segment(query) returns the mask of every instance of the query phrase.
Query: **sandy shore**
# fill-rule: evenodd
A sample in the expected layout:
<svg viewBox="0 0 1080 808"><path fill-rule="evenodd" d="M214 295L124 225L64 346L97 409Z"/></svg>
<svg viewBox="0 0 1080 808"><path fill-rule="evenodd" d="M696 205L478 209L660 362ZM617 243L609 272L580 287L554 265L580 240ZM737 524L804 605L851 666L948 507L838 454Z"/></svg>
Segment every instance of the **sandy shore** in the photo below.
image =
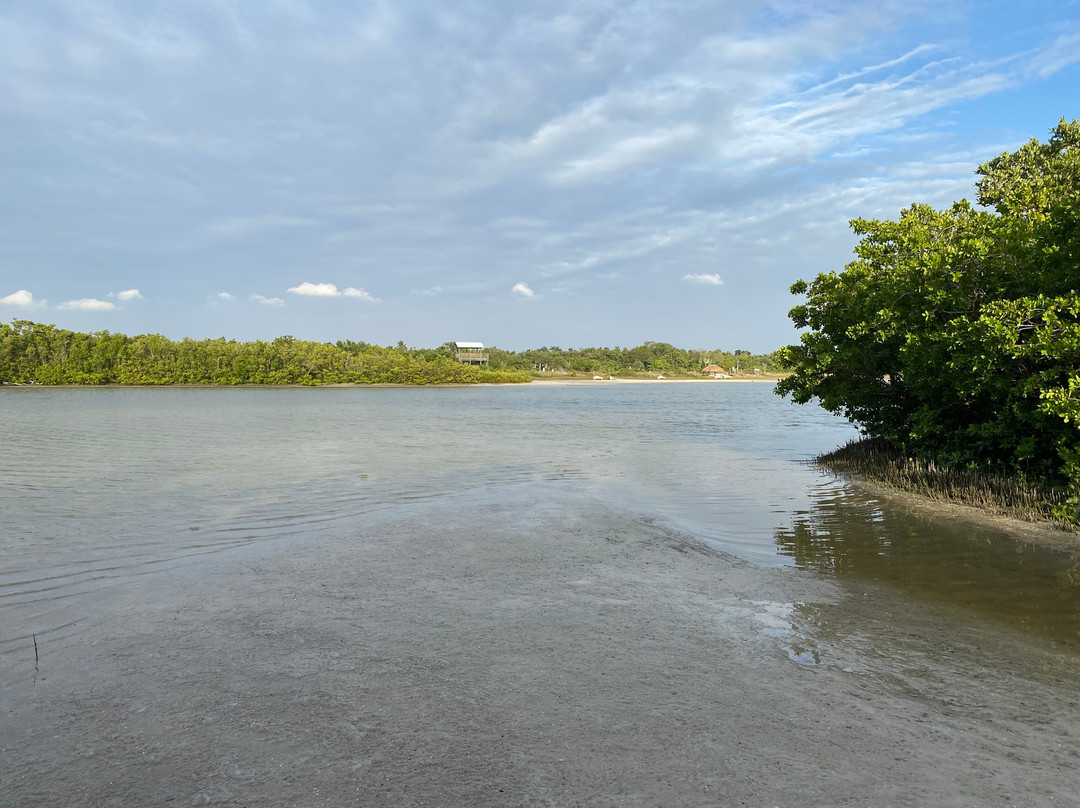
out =
<svg viewBox="0 0 1080 808"><path fill-rule="evenodd" d="M667 379L645 378L621 378L617 377L609 379L573 378L541 378L532 380L531 384L554 385L580 385L619 384L720 384L743 383L766 383L775 385L780 377L772 376L761 376L759 377L741 377L726 379L698 378L677 378Z"/></svg>
<svg viewBox="0 0 1080 808"><path fill-rule="evenodd" d="M451 388L486 387L512 387L528 384L551 385L606 384L686 384L775 383L782 377L764 375L755 377L741 377L726 379L698 378L678 378L668 379L646 378L606 378L599 380L583 377L564 377L538 378L523 382L444 383L423 385L392 383L334 383L319 385L282 384L270 385L249 384L231 385L199 384L150 385L122 385L118 384L80 385L4 384L2 388L13 390L90 389L102 390L119 389L278 389L284 388L310 390L344 388L404 388L415 389L425 387Z"/></svg>
<svg viewBox="0 0 1080 808"><path fill-rule="evenodd" d="M100 596L95 623L64 641L43 644L36 674L32 646L4 660L26 674L0 693L0 804L4 806L738 806L1063 806L1075 803L1080 741L1074 660L1049 648L1033 657L1026 638L941 621L930 608L866 588L853 592L807 572L750 567L628 514L606 511L583 497L540 498L523 486L514 501L479 494L379 511L339 538L263 545L214 554L178 570L142 578Z"/></svg>

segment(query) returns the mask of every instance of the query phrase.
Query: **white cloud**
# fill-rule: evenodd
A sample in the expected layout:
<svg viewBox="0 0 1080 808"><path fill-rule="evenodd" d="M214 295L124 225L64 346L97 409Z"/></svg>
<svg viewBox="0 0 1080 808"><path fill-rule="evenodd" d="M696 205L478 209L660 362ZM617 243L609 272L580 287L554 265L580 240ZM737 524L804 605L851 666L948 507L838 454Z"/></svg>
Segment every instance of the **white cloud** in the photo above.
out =
<svg viewBox="0 0 1080 808"><path fill-rule="evenodd" d="M80 299L70 300L60 304L57 309L64 310L87 311L110 311L115 310L116 306L111 302L98 299L88 298Z"/></svg>
<svg viewBox="0 0 1080 808"><path fill-rule="evenodd" d="M138 289L130 289L119 292L116 296L120 301L141 300L143 297Z"/></svg>
<svg viewBox="0 0 1080 808"><path fill-rule="evenodd" d="M362 288L349 287L339 290L335 284L329 283L315 283L305 282L286 290L290 293L303 296L330 297L350 297L372 302L378 300Z"/></svg>
<svg viewBox="0 0 1080 808"><path fill-rule="evenodd" d="M282 307L285 305L285 301L280 298L274 297L270 298L254 293L250 297L251 300L264 305L275 307Z"/></svg>
<svg viewBox="0 0 1080 808"><path fill-rule="evenodd" d="M19 290L0 299L0 305L8 305L24 307L34 306L34 302L32 293L26 290Z"/></svg>
<svg viewBox="0 0 1080 808"><path fill-rule="evenodd" d="M288 288L287 291L294 294L306 296L313 296L336 297L342 294L334 283L317 283L303 282L297 286Z"/></svg>
<svg viewBox="0 0 1080 808"><path fill-rule="evenodd" d="M375 301L376 299L365 290L361 288L348 287L343 290L342 294L347 297L352 297L365 300L366 301Z"/></svg>
<svg viewBox="0 0 1080 808"><path fill-rule="evenodd" d="M219 292L215 297L220 300L225 301L234 301L236 297L228 292Z"/></svg>
<svg viewBox="0 0 1080 808"><path fill-rule="evenodd" d="M535 293L525 282L519 282L512 287L511 292L529 298L534 297Z"/></svg>
<svg viewBox="0 0 1080 808"><path fill-rule="evenodd" d="M689 282L698 284L707 285L720 286L724 283L718 274L701 273L699 274L687 274L683 276L683 279Z"/></svg>

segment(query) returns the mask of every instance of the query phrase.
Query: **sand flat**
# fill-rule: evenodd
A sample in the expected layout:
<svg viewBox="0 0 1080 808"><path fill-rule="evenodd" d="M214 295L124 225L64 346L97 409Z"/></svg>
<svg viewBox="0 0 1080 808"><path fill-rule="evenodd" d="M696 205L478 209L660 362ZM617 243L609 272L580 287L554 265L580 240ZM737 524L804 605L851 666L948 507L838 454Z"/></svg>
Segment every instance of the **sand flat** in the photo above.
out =
<svg viewBox="0 0 1080 808"><path fill-rule="evenodd" d="M1079 730L1074 692L1038 675L986 667L986 637L945 635L920 609L886 614L872 589L857 597L812 573L749 566L635 516L606 509L585 497L532 498L524 486L515 502L479 493L378 512L340 539L262 545L219 555L126 589L102 604L101 619L85 632L43 647L38 671L31 680L32 649L21 657L28 676L0 694L0 805L9 806L214 805L233 806L890 805L1067 805L1074 795ZM888 662L858 640L860 630L890 631L908 634L921 625L926 636ZM998 651L1017 637L996 636Z"/></svg>

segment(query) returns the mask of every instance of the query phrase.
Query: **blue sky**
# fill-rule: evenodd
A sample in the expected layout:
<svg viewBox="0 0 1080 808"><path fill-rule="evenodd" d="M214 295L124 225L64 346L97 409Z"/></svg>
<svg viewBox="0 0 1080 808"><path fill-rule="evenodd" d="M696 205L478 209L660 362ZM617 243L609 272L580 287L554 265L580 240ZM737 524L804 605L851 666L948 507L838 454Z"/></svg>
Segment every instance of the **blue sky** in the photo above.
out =
<svg viewBox="0 0 1080 808"><path fill-rule="evenodd" d="M340 0L0 0L0 322L22 317L70 328L199 337L345 339L427 346L472 339L513 349L542 346L633 345L653 339L691 348L770 350L792 340L790 283L846 264L854 244L846 221L858 216L891 218L914 200L941 205L972 194L975 165L1080 114L1080 2L930 2L721 1L356 2Z"/></svg>

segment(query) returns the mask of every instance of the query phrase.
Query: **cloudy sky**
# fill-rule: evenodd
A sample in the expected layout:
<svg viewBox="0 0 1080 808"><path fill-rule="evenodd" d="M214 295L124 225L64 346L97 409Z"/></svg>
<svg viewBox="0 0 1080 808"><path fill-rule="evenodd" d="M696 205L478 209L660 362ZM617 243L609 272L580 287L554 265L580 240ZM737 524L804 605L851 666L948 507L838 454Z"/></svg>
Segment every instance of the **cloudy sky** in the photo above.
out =
<svg viewBox="0 0 1080 808"><path fill-rule="evenodd" d="M972 194L975 165L1080 114L1080 1L1036 0L1024 6L993 0L834 2L815 0L480 0L440 3L407 0L0 0L0 320L29 319L76 329L202 337L348 339L427 346L458 338L516 349L533 346L632 345L654 339L684 346L772 350L795 336L786 318L792 281L844 266L854 243L846 224L854 216L892 217L913 200L942 204Z"/></svg>

